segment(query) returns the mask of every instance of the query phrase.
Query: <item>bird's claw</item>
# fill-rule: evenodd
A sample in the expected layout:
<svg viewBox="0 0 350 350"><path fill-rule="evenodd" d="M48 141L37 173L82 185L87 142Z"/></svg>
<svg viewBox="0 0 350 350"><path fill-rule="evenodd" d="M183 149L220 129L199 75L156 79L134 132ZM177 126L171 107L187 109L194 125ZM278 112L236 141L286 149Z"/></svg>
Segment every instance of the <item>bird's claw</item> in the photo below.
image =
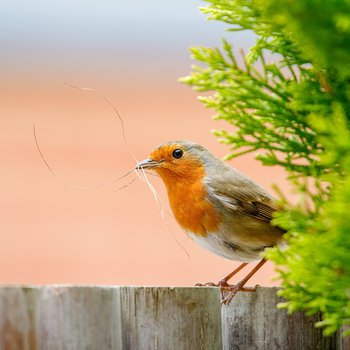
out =
<svg viewBox="0 0 350 350"><path fill-rule="evenodd" d="M235 285L228 284L224 279L216 283L212 282L208 282L203 284L201 283L196 283L195 286L198 287L218 287L220 288L221 298L221 304L228 305L229 305L232 300L234 297L239 291L244 292L255 292L258 287L261 287L258 285L253 286L255 287L246 287L245 288L244 283L239 282ZM229 293L225 297L225 292Z"/></svg>
<svg viewBox="0 0 350 350"><path fill-rule="evenodd" d="M228 305L229 305L232 300L239 291L244 292L255 292L259 286L260 285L256 285L253 287L244 287L244 285L240 283L235 284L237 285L232 286L232 288L225 297L223 291L225 290L221 290L221 298L222 296L221 304Z"/></svg>
<svg viewBox="0 0 350 350"><path fill-rule="evenodd" d="M202 287L209 286L214 287L227 288L231 288L235 286L229 284L224 280L220 280L220 281L216 283L212 282L208 282L203 284L201 283L196 283L195 286L198 287Z"/></svg>
<svg viewBox="0 0 350 350"><path fill-rule="evenodd" d="M213 282L208 282L206 283L196 283L195 285L196 287L200 287L213 286L213 287L218 286Z"/></svg>

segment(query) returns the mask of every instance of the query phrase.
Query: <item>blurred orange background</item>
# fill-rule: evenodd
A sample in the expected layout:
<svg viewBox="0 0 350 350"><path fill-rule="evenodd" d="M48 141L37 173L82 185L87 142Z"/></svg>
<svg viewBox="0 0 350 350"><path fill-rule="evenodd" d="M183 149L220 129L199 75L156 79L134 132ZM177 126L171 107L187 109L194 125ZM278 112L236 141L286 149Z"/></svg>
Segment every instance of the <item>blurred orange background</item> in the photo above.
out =
<svg viewBox="0 0 350 350"><path fill-rule="evenodd" d="M30 5L16 1L4 2L0 16L1 79L0 84L0 162L1 166L0 233L0 283L43 284L54 283L136 285L177 285L190 286L197 282L217 281L239 264L213 255L194 244L179 228L170 214L162 218L152 195L146 185L138 180L120 191L114 191L132 180L134 175L109 185L89 190L76 190L63 185L48 171L35 146L32 127L35 122L40 148L57 175L73 186L91 186L122 175L134 167L134 161L123 141L121 125L110 106L96 94L67 87L63 82L96 89L116 105L124 120L127 140L138 160L144 159L152 149L168 139L186 139L202 144L220 157L228 153L228 147L219 144L209 130L230 127L224 123L212 120L213 111L204 109L191 89L178 83L177 79L188 74L192 63L187 50L192 45L220 45L220 37L227 36L238 47L248 48L254 40L249 34L227 34L223 25L206 21L198 9L202 2L184 0L166 3L154 0L147 2L136 1L127 5L121 1L77 1L73 3L65 0L55 4L42 1L34 1ZM263 167L250 155L229 162L272 192L271 185L276 183L291 197L283 170ZM273 267L271 263L255 275L250 284L272 285ZM149 176L152 182L168 208L166 193L160 179Z"/></svg>

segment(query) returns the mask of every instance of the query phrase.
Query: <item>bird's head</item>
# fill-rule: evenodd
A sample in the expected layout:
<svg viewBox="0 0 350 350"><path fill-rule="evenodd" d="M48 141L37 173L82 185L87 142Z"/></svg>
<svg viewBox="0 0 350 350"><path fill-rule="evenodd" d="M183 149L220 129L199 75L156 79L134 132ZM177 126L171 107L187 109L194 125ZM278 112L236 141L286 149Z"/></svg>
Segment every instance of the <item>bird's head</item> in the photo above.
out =
<svg viewBox="0 0 350 350"><path fill-rule="evenodd" d="M170 141L162 144L151 152L148 158L140 162L136 165L136 169L154 169L162 178L166 185L168 181L181 181L183 182L197 180L201 177L205 176L205 170L208 164L212 164L216 159L207 149L197 144L187 141Z"/></svg>

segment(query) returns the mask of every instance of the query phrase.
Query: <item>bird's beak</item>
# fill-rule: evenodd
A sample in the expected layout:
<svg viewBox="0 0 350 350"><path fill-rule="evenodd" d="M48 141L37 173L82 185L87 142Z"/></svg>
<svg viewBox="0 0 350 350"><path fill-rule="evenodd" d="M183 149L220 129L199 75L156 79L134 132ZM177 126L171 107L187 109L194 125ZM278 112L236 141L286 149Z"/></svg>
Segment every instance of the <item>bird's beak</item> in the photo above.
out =
<svg viewBox="0 0 350 350"><path fill-rule="evenodd" d="M136 170L145 169L150 169L158 167L161 163L161 161L154 161L153 159L149 158L146 159L137 163L135 167Z"/></svg>

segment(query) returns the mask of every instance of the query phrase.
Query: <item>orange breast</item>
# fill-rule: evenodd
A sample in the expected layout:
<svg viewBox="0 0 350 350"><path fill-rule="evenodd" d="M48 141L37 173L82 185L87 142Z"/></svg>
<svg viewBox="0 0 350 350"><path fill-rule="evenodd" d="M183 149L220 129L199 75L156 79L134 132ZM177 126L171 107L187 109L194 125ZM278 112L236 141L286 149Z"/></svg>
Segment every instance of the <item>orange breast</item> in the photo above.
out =
<svg viewBox="0 0 350 350"><path fill-rule="evenodd" d="M191 169L191 171L186 173L186 176L179 176L168 169L160 168L156 170L162 178L167 189L170 204L175 217L180 226L185 230L201 236L206 236L209 232L213 232L217 231L219 224L219 218L213 205L206 200L207 193L202 183L204 178L204 171L203 167L196 167L196 169Z"/></svg>

